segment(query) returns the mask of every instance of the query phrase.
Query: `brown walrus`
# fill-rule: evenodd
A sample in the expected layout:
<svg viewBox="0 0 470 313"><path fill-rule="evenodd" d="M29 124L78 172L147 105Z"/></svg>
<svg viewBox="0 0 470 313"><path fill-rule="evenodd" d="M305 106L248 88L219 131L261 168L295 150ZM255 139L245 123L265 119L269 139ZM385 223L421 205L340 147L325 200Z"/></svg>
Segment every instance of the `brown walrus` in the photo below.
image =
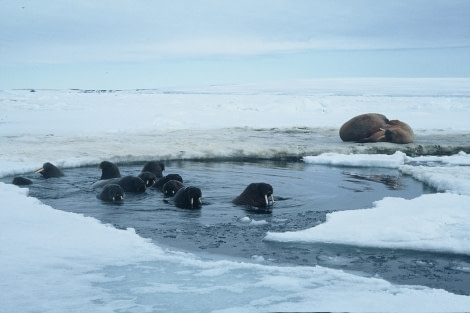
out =
<svg viewBox="0 0 470 313"><path fill-rule="evenodd" d="M388 120L384 115L375 113L369 113L356 116L343 124L339 131L340 137L344 141L369 142L389 142L401 144L411 143L414 139L414 135L413 131L409 125L399 120Z"/></svg>

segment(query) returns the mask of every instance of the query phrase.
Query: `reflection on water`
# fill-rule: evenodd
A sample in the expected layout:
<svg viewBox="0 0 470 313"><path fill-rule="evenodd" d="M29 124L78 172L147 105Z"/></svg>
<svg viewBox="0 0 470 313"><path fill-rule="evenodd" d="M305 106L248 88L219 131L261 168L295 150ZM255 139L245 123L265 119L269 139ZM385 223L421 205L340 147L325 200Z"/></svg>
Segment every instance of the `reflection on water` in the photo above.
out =
<svg viewBox="0 0 470 313"><path fill-rule="evenodd" d="M389 175L385 174L381 175L363 175L355 173L344 172L344 176L349 176L351 179L347 181L358 183L362 180L385 184L384 185L391 190L403 190L406 186L401 181L401 174L395 175Z"/></svg>
<svg viewBox="0 0 470 313"><path fill-rule="evenodd" d="M166 163L165 175L173 173L182 175L185 185L197 186L202 190L203 207L199 210L187 210L178 208L164 198L160 191L150 188L143 194L127 194L123 203L109 203L100 201L91 186L99 179L101 172L95 167L65 169L65 177L46 180L32 173L23 176L31 179L30 194L55 208L91 216L120 228L133 227L142 237L151 238L159 245L192 252L199 255L215 255L226 258L239 258L259 262L302 265L319 265L351 271L359 271L367 275L378 275L393 282L407 284L418 284L447 289L453 292L470 294L470 272L461 270L470 268L470 262L467 257L432 253L363 248L335 245L267 242L263 240L268 231L277 232L293 231L313 227L325 221L326 214L333 211L369 208L373 206L373 202L388 197L414 198L422 194L436 191L410 177L399 173L397 169L371 168L344 168L307 164L299 162L212 162L176 161ZM273 186L276 201L272 210L259 210L234 205L230 201L242 192L247 185L253 182L266 182ZM144 163L119 164L122 175L138 175ZM4 177L2 181L11 182L12 177Z"/></svg>

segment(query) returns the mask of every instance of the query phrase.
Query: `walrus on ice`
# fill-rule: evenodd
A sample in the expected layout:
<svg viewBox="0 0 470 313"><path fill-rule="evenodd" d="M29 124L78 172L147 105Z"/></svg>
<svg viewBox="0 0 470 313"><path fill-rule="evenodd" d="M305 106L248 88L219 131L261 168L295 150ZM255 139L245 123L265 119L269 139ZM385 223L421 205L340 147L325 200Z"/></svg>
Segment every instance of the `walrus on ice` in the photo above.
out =
<svg viewBox="0 0 470 313"><path fill-rule="evenodd" d="M414 135L413 131L409 125L399 120L388 120L384 115L375 113L364 114L359 115L351 119L342 125L339 132L340 138L344 141L369 142L390 142L400 144L412 143L414 139Z"/></svg>

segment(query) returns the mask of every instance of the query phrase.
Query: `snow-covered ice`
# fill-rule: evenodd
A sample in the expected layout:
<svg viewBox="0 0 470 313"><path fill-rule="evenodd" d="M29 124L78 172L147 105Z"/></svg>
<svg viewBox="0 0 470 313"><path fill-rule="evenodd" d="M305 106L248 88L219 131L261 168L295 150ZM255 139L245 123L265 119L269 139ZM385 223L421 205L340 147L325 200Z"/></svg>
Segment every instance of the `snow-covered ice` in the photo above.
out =
<svg viewBox="0 0 470 313"><path fill-rule="evenodd" d="M65 168L96 164L105 159L119 161L242 157L277 158L297 156L307 163L347 166L391 167L437 188L441 193L423 195L415 199L385 198L368 208L330 213L326 222L308 229L287 233L268 233L265 240L334 243L382 248L398 248L468 254L470 232L468 206L470 194L470 158L467 151L445 156L426 152L454 148L468 149L470 133L470 79L341 79L230 86L211 86L207 88L100 92L75 90L0 90L0 176L19 175L36 169L47 160ZM221 312L288 311L466 311L470 306L470 297L428 287L394 285L378 277L365 277L321 267L270 266L253 259L253 263L236 260L217 260L160 248L147 239L139 237L132 229L120 230L89 217L57 210L28 195L28 189L0 183L0 304L2 312L58 312L91 311L95 312L216 311ZM408 145L342 143L337 134L342 123L355 115L369 112L383 113L389 118L405 120L417 133L415 144ZM254 226L264 221L260 219L239 221Z"/></svg>

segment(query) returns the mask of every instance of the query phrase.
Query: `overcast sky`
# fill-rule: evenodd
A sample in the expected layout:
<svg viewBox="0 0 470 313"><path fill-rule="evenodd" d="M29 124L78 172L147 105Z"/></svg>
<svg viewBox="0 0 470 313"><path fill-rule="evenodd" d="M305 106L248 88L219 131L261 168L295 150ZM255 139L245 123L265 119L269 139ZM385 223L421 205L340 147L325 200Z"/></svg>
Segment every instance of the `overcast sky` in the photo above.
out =
<svg viewBox="0 0 470 313"><path fill-rule="evenodd" d="M0 0L0 89L17 88L156 88L167 86L238 83L290 79L331 77L470 77L470 0L281 0L219 1L83 0L78 1L60 0Z"/></svg>

